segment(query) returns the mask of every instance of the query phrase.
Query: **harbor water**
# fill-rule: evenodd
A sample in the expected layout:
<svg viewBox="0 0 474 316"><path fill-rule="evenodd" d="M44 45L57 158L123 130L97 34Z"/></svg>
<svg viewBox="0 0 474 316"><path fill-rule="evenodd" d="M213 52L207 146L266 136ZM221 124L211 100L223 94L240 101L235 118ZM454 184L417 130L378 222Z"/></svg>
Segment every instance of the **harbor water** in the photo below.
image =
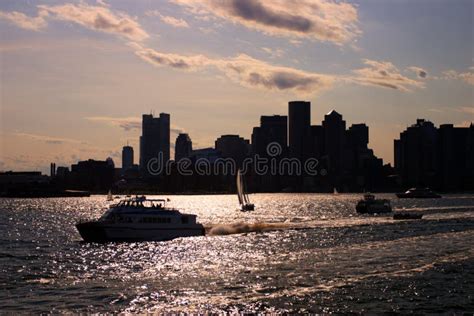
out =
<svg viewBox="0 0 474 316"><path fill-rule="evenodd" d="M352 312L441 313L474 313L474 195L448 195L441 199L398 199L392 194L381 194L377 197L391 199L394 209L423 213L423 220L394 221L390 215L357 215L354 207L361 195L353 194L253 194L249 196L256 207L255 212L239 212L235 195L208 195L170 196L170 205L185 212L198 214L198 221L206 226L206 236L176 239L167 242L117 243L96 244L83 242L74 225L81 218L98 218L109 207L105 197L32 199L0 199L0 310L4 312L245 312L300 312L345 313Z"/></svg>

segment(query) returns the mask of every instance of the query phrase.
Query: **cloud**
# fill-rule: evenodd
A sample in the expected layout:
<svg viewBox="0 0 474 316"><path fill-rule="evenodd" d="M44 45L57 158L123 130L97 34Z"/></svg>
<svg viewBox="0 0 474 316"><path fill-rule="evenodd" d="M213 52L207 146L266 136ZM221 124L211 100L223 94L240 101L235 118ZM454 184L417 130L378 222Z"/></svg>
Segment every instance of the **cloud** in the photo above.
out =
<svg viewBox="0 0 474 316"><path fill-rule="evenodd" d="M210 59L202 55L188 56L181 55L177 54L167 53L162 53L149 48L144 48L135 44L137 43L133 43L129 45L136 49L135 54L142 59L155 66L167 66L178 69L185 70L194 71L211 63Z"/></svg>
<svg viewBox="0 0 474 316"><path fill-rule="evenodd" d="M391 62L385 61L377 61L366 59L365 58L364 63L367 67L355 70L352 72L356 75L348 78L349 80L362 85L369 85L376 86L404 91L412 91L413 88L424 88L424 82L412 79L411 79L400 74L399 70Z"/></svg>
<svg viewBox="0 0 474 316"><path fill-rule="evenodd" d="M34 140L44 142L48 144L57 145L66 143L75 144L87 144L83 141L77 140L76 139L62 138L54 137L43 135L34 134L30 133L17 132L12 134L16 136L29 138Z"/></svg>
<svg viewBox="0 0 474 316"><path fill-rule="evenodd" d="M474 67L470 67L468 71L461 73L454 70L450 70L443 72L444 77L442 78L445 79L453 79L462 80L471 85L474 85Z"/></svg>
<svg viewBox="0 0 474 316"><path fill-rule="evenodd" d="M129 45L136 49L136 55L151 64L158 67L167 66L181 70L194 71L200 70L206 68L212 68L221 72L234 81L244 86L269 90L283 90L301 93L315 93L332 85L333 77L326 75L308 72L287 67L279 66L275 66L253 58L245 54L241 54L232 58L217 59L212 59L202 55L187 56L169 53L162 53L149 48L144 48L135 43Z"/></svg>
<svg viewBox="0 0 474 316"><path fill-rule="evenodd" d="M306 38L342 44L350 41L361 33L358 27L358 14L355 6L345 2L337 2L330 0L301 0L297 1L277 0L268 1L258 0L172 0L177 4L183 6L190 12L200 17L216 17L260 31L273 36L283 36L293 38Z"/></svg>
<svg viewBox="0 0 474 316"><path fill-rule="evenodd" d="M87 117L84 119L91 121L108 123L107 124L111 126L119 127L126 131L136 130L140 130L142 125L141 123L141 119L138 117L126 117L122 118L110 117Z"/></svg>
<svg viewBox="0 0 474 316"><path fill-rule="evenodd" d="M469 106L471 107L466 106L468 107L460 107L459 106L458 111L474 115L474 106Z"/></svg>
<svg viewBox="0 0 474 316"><path fill-rule="evenodd" d="M9 12L0 11L0 19L4 19L12 23L21 28L30 30L37 31L47 26L47 22L45 18L49 15L47 12L41 9L36 17L31 17L24 14L20 12L15 11Z"/></svg>
<svg viewBox="0 0 474 316"><path fill-rule="evenodd" d="M410 66L412 67L408 67L407 69L413 72L417 75L418 78L422 79L426 79L428 76L428 72L424 69L420 67L414 66Z"/></svg>
<svg viewBox="0 0 474 316"><path fill-rule="evenodd" d="M281 49L274 49L266 47L262 47L261 50L268 54L273 58L283 57L282 56L284 55L285 51Z"/></svg>
<svg viewBox="0 0 474 316"><path fill-rule="evenodd" d="M84 119L91 121L97 122L101 122L105 123L110 126L119 127L126 131L137 130L141 130L142 126L142 121L141 117L87 117ZM175 125L170 125L170 133L174 133L176 134L183 133L184 129L180 127Z"/></svg>
<svg viewBox="0 0 474 316"><path fill-rule="evenodd" d="M124 37L130 40L141 41L149 37L146 31L144 31L138 22L127 14L121 12L113 13L108 7L100 6L94 6L81 3L79 4L68 4L52 6L44 5L39 5L40 12L43 11L48 13L51 18L76 23L93 30L104 32Z"/></svg>
<svg viewBox="0 0 474 316"><path fill-rule="evenodd" d="M161 21L169 25L180 28L189 28L189 25L185 20L176 18L175 17L162 15L158 10L153 10L145 12L145 15L150 16L158 17L162 20Z"/></svg>

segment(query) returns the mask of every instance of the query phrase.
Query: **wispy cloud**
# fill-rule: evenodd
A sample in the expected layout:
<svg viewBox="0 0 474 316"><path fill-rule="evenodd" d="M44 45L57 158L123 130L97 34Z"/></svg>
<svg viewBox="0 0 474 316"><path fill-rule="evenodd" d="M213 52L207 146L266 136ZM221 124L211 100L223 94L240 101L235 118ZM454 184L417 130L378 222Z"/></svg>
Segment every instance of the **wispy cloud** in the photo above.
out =
<svg viewBox="0 0 474 316"><path fill-rule="evenodd" d="M37 31L47 26L46 18L48 15L47 11L41 9L36 17L32 17L28 16L23 13L15 11L9 12L0 11L0 19L4 19L12 23L21 28L30 30Z"/></svg>
<svg viewBox="0 0 474 316"><path fill-rule="evenodd" d="M474 66L470 67L468 71L464 72L458 72L454 70L450 70L443 72L444 77L442 78L445 79L453 79L462 80L471 85L474 85Z"/></svg>
<svg viewBox="0 0 474 316"><path fill-rule="evenodd" d="M424 69L420 67L415 66L411 66L406 69L415 73L419 79L426 79L428 76L428 72Z"/></svg>
<svg viewBox="0 0 474 316"><path fill-rule="evenodd" d="M141 128L141 119L138 117L124 117L120 118L114 117L87 117L84 119L91 121L100 122L105 123L111 126L119 127L126 131L136 130L140 130Z"/></svg>
<svg viewBox="0 0 474 316"><path fill-rule="evenodd" d="M120 36L135 41L141 41L149 37L147 33L136 20L125 13L121 12L113 12L106 6L95 6L82 3L77 4L68 4L52 6L46 5L38 5L38 15L35 17L31 17L19 12L6 12L0 11L0 18L6 19L23 28L33 30L38 30L47 26L47 19L55 19L75 23L96 31L104 32Z"/></svg>
<svg viewBox="0 0 474 316"><path fill-rule="evenodd" d="M460 107L459 106L458 111L465 113L474 115L474 106L467 106L465 107Z"/></svg>
<svg viewBox="0 0 474 316"><path fill-rule="evenodd" d="M285 51L281 49L274 49L266 47L262 47L261 50L268 54L273 58L277 58L282 57L285 53Z"/></svg>
<svg viewBox="0 0 474 316"><path fill-rule="evenodd" d="M144 60L157 67L166 66L182 70L195 71L207 67L211 67L220 71L232 80L244 86L261 88L269 90L286 90L304 93L313 93L330 86L333 80L331 76L327 76L322 74L313 73L282 66L275 66L253 58L244 54L231 58L214 59L201 55L187 56L168 53L162 53L150 48L145 48L135 43L130 45L136 49L135 53Z"/></svg>
<svg viewBox="0 0 474 316"><path fill-rule="evenodd" d="M366 67L352 71L356 75L347 79L359 84L376 86L404 91L412 91L413 88L424 88L424 82L417 80L411 79L402 75L396 66L394 66L391 62L385 61L378 61L366 59L365 58L364 63Z"/></svg>
<svg viewBox="0 0 474 316"><path fill-rule="evenodd" d="M219 18L254 29L258 30L270 35L313 39L341 44L350 41L361 33L358 27L358 15L356 7L350 3L327 0L301 0L297 1L277 0L268 1L256 0L223 0L219 1L209 0L174 0L174 2L184 7L189 11L200 17L207 17L211 16Z"/></svg>
<svg viewBox="0 0 474 316"><path fill-rule="evenodd" d="M12 135L16 136L29 138L34 140L43 142L49 144L55 145L67 143L74 144L88 144L85 142L80 140L67 138L63 138L53 137L45 135L41 135L37 134L20 132L16 132Z"/></svg>
<svg viewBox="0 0 474 316"><path fill-rule="evenodd" d="M121 128L126 131L141 130L142 126L142 119L139 117L105 117L101 116L99 117L86 117L85 119L89 121L99 122L104 123L110 126L117 127ZM184 131L181 127L174 125L170 125L170 132L177 134L181 133Z"/></svg>
<svg viewBox="0 0 474 316"><path fill-rule="evenodd" d="M145 15L152 17L159 17L161 21L169 25L180 28L189 28L189 24L183 19L177 18L170 16L163 15L157 10L151 10L146 12L145 11Z"/></svg>

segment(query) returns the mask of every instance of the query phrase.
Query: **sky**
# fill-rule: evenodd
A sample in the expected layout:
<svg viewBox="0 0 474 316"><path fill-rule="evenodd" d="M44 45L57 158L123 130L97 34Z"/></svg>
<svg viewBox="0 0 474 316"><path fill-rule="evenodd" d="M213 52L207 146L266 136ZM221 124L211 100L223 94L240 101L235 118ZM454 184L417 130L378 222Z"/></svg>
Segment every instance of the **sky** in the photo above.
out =
<svg viewBox="0 0 474 316"><path fill-rule="evenodd" d="M325 114L334 109L342 114L348 125L365 122L369 127L370 148L387 163L393 163L393 140L418 118L428 119L437 125L447 123L465 127L474 121L474 0L367 0L341 1L319 0L188 0L40 1L0 0L0 170L49 170L49 162L67 166L80 160L113 158L117 166L121 166L121 148L128 143L134 147L137 162L142 113L171 113L171 144L179 132L189 133L194 148L213 147L215 139L224 134L237 134L249 139L254 126L258 126L261 115L287 115L288 100L311 100L312 125L321 124Z"/></svg>

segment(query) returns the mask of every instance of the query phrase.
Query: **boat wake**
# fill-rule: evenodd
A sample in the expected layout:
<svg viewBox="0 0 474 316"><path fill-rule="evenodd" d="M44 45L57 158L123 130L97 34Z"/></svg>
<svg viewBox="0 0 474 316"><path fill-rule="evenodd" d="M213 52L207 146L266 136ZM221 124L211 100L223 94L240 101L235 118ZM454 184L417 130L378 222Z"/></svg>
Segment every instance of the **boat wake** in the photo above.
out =
<svg viewBox="0 0 474 316"><path fill-rule="evenodd" d="M294 224L290 223L252 223L254 224L246 223L235 223L233 224L220 224L206 227L206 235L214 236L219 235L226 235L243 233L272 231L285 229L289 229L296 228Z"/></svg>

